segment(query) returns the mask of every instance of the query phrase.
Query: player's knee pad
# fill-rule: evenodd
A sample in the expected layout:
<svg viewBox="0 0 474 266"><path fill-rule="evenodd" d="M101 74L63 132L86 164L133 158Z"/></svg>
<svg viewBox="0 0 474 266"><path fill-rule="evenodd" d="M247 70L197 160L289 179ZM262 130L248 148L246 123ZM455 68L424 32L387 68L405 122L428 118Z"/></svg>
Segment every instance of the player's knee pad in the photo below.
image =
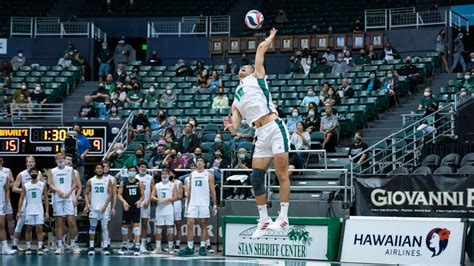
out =
<svg viewBox="0 0 474 266"><path fill-rule="evenodd" d="M141 228L139 227L133 227L133 231L132 231L135 236L139 236L141 233Z"/></svg>
<svg viewBox="0 0 474 266"><path fill-rule="evenodd" d="M266 193L265 186L265 173L267 172L261 169L254 168L252 169L251 178L251 183L254 190L255 196L259 196L264 194Z"/></svg>
<svg viewBox="0 0 474 266"><path fill-rule="evenodd" d="M156 226L155 229L155 234L162 234L162 227L160 226Z"/></svg>
<svg viewBox="0 0 474 266"><path fill-rule="evenodd" d="M169 235L173 235L174 233L174 228L172 227L167 227L167 234Z"/></svg>
<svg viewBox="0 0 474 266"><path fill-rule="evenodd" d="M96 219L90 219L90 223L89 234L94 234L96 233L98 220Z"/></svg>
<svg viewBox="0 0 474 266"><path fill-rule="evenodd" d="M128 235L129 228L127 227L122 227L121 229L122 235Z"/></svg>
<svg viewBox="0 0 474 266"><path fill-rule="evenodd" d="M103 240L107 240L109 237L109 233L107 223L105 220L102 220L101 223L101 230L102 238Z"/></svg>

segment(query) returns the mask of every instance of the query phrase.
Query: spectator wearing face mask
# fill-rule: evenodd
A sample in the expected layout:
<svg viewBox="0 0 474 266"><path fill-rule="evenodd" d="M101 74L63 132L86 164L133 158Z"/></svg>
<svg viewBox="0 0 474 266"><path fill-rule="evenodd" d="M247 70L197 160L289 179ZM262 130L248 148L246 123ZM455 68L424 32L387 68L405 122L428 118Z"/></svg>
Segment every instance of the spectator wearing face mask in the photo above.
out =
<svg viewBox="0 0 474 266"><path fill-rule="evenodd" d="M148 164L148 168L153 169L163 168L162 167L162 163L165 157L165 153L166 147L163 145L158 145L156 149L156 153L151 157Z"/></svg>
<svg viewBox="0 0 474 266"><path fill-rule="evenodd" d="M143 96L140 92L140 87L138 83L134 82L132 86L132 90L128 91L127 96L126 102L129 103L137 103L141 104L144 101Z"/></svg>
<svg viewBox="0 0 474 266"><path fill-rule="evenodd" d="M447 52L448 48L446 36L446 31L443 29L441 29L439 33L437 35L435 39L435 51L439 53L441 57L443 64L444 67L446 72L449 73L450 71L447 60Z"/></svg>
<svg viewBox="0 0 474 266"><path fill-rule="evenodd" d="M33 104L37 104L40 107L47 102L47 97L42 88L40 83L36 83L35 88L33 94L31 94L31 101Z"/></svg>
<svg viewBox="0 0 474 266"><path fill-rule="evenodd" d="M92 93L91 96L94 102L105 102L105 99L110 96L109 95L107 90L103 82L99 82L97 90Z"/></svg>
<svg viewBox="0 0 474 266"><path fill-rule="evenodd" d="M419 69L413 64L411 56L407 56L405 61L405 65L402 66L398 72L400 76L405 76L407 81L408 81L409 88L411 92L415 92L416 90L417 83L417 79L420 74L419 73Z"/></svg>
<svg viewBox="0 0 474 266"><path fill-rule="evenodd" d="M296 129L296 127L297 123L302 121L304 119L300 116L298 108L293 108L291 116L287 118L287 127L290 134L292 134Z"/></svg>
<svg viewBox="0 0 474 266"><path fill-rule="evenodd" d="M400 55L398 51L394 48L392 47L390 43L386 43L383 51L381 55L382 59L385 61L392 61L395 59L400 59Z"/></svg>
<svg viewBox="0 0 474 266"><path fill-rule="evenodd" d="M162 164L163 167L166 167L174 170L179 169L183 169L184 165L184 161L182 157L179 155L178 154L176 149L171 149L168 155L163 159ZM176 172L176 176L180 176L179 173L181 172Z"/></svg>
<svg viewBox="0 0 474 266"><path fill-rule="evenodd" d="M22 82L20 88L16 90L15 91L13 95L13 100L15 103L18 102L20 95L24 95L26 97L24 98L30 99L30 95L29 91L25 82Z"/></svg>
<svg viewBox="0 0 474 266"><path fill-rule="evenodd" d="M153 50L150 58L148 59L147 64L147 65L152 66L161 66L162 64L162 60L158 55L157 51L155 50Z"/></svg>
<svg viewBox="0 0 474 266"><path fill-rule="evenodd" d="M217 91L217 95L218 96L214 97L212 104L212 109L225 109L229 108L229 100L227 96L225 95L224 90L221 86Z"/></svg>
<svg viewBox="0 0 474 266"><path fill-rule="evenodd" d="M344 58L343 56L344 61L348 64L347 65L351 66L353 65L353 61L352 54L350 50L346 50L345 52L344 50Z"/></svg>
<svg viewBox="0 0 474 266"><path fill-rule="evenodd" d="M193 125L190 123L185 124L184 133L178 140L179 148L179 152L183 154L186 153L192 153L199 145L199 141L198 137L194 134L193 133Z"/></svg>
<svg viewBox="0 0 474 266"><path fill-rule="evenodd" d="M165 94L162 94L159 101L161 102L159 103L173 103L177 101L177 96L175 92L173 90L173 85L169 84L166 87Z"/></svg>
<svg viewBox="0 0 474 266"><path fill-rule="evenodd" d="M308 109L308 115L305 120L304 123L305 124L308 131L313 132L318 131L320 127L320 117L317 109L317 105L314 103L310 103Z"/></svg>
<svg viewBox="0 0 474 266"><path fill-rule="evenodd" d="M365 49L360 49L359 55L356 58L355 56L354 62L355 64L361 66L370 65L371 63L371 57L367 55Z"/></svg>
<svg viewBox="0 0 474 266"><path fill-rule="evenodd" d="M354 141L350 146L349 150L348 155L349 160L353 161L353 158L362 153L366 150L368 149L368 145L364 142L363 143L362 135L360 132L356 132L354 136ZM357 160L353 163L360 164L364 163L363 167L367 166L369 163L368 161L364 161L367 159L367 153L365 153L355 159Z"/></svg>
<svg viewBox="0 0 474 266"><path fill-rule="evenodd" d="M125 155L124 150L123 144L119 143L116 143L112 151L106 155L106 159L111 162L111 168L121 168L126 167L126 168L130 167L125 164L128 159L129 155Z"/></svg>
<svg viewBox="0 0 474 266"><path fill-rule="evenodd" d="M366 92L371 92L376 91L380 89L382 84L380 80L376 78L376 73L375 71L371 71L369 74L369 79L363 84L362 89L368 91Z"/></svg>
<svg viewBox="0 0 474 266"><path fill-rule="evenodd" d="M460 92L459 101L459 105L463 104L464 103L470 98L471 98L471 94L470 90L468 90L465 88L461 88Z"/></svg>
<svg viewBox="0 0 474 266"><path fill-rule="evenodd" d="M330 105L326 105L325 108L325 112L324 116L322 116L321 120L320 131L323 132L325 137L322 145L324 149L328 152L334 152L336 151L337 141L337 127L339 126L339 122L337 116L333 114L333 107Z"/></svg>
<svg viewBox="0 0 474 266"><path fill-rule="evenodd" d="M276 98L272 98L272 103L274 106L278 114L278 117L283 118L285 117L285 114L279 107L278 99Z"/></svg>
<svg viewBox="0 0 474 266"><path fill-rule="evenodd" d="M119 40L114 52L114 61L116 65L121 63L128 64L132 61L132 56L135 52L132 46L131 45L126 43L124 35L123 37Z"/></svg>
<svg viewBox="0 0 474 266"><path fill-rule="evenodd" d="M168 120L169 122L169 129L170 127L173 131L176 138L177 139L178 139L182 136L183 128L178 124L178 120L176 116L170 116Z"/></svg>
<svg viewBox="0 0 474 266"><path fill-rule="evenodd" d="M333 67L331 73L335 74L338 73L345 73L347 72L349 68L348 64L344 61L343 56L344 56L343 53L338 53L337 57L337 61L333 63Z"/></svg>
<svg viewBox="0 0 474 266"><path fill-rule="evenodd" d="M330 73L332 69L332 67L328 64L326 59L325 58L321 58L320 62L314 70L315 73Z"/></svg>
<svg viewBox="0 0 474 266"><path fill-rule="evenodd" d="M117 105L113 104L112 103L107 114L107 119L110 120L120 120L121 118L119 114L119 109Z"/></svg>
<svg viewBox="0 0 474 266"><path fill-rule="evenodd" d="M323 102L325 105L329 103L329 104L333 106L335 105L339 105L341 101L341 100L338 93L337 93L333 87L330 87L328 90L327 96L325 98Z"/></svg>
<svg viewBox="0 0 474 266"><path fill-rule="evenodd" d="M111 96L112 100L116 100L120 102L120 104L126 101L127 97L127 93L123 90L123 88L121 84L118 84L116 87L115 91L113 92Z"/></svg>
<svg viewBox="0 0 474 266"><path fill-rule="evenodd" d="M238 147L239 144L243 142L253 142L253 139L255 135L255 130L253 127L249 126L248 121L244 119L242 119L240 125L240 126L237 130L237 132L232 134L235 138L230 142L235 146L233 147Z"/></svg>
<svg viewBox="0 0 474 266"><path fill-rule="evenodd" d="M163 138L164 139L160 139L159 144L163 142L161 141L164 141L163 145L166 145L167 148L171 148L174 149L179 150L179 147L176 136L175 135L173 130L169 127L170 128L166 128Z"/></svg>
<svg viewBox="0 0 474 266"><path fill-rule="evenodd" d="M129 131L132 135L131 138L136 135L146 134L150 134L150 123L143 110L138 110L138 115L133 118L131 125L131 129L130 127Z"/></svg>
<svg viewBox="0 0 474 266"><path fill-rule="evenodd" d="M235 64L234 63L232 58L229 58L226 65L224 72L225 74L232 75L237 73L238 71L237 65Z"/></svg>
<svg viewBox="0 0 474 266"><path fill-rule="evenodd" d="M343 78L341 82L341 86L338 91L339 97L342 98L350 98L354 97L354 91L352 87L350 86L349 81L347 78Z"/></svg>
<svg viewBox="0 0 474 266"><path fill-rule="evenodd" d="M160 110L157 115L155 119L153 119L150 123L151 135L164 135L164 131L169 125L166 112L164 110Z"/></svg>
<svg viewBox="0 0 474 266"><path fill-rule="evenodd" d="M390 100L388 108L392 108L394 106L398 106L397 91L398 86L399 82L398 76L394 75L393 71L388 69L386 77L382 83L382 85L381 90L388 94L390 96Z"/></svg>
<svg viewBox="0 0 474 266"><path fill-rule="evenodd" d="M138 66L134 66L132 69L132 73L130 74L130 78L132 82L132 83L137 82L141 82L142 77L140 75L140 70Z"/></svg>
<svg viewBox="0 0 474 266"><path fill-rule="evenodd" d="M17 55L13 56L10 62L11 65L14 71L17 71L21 66L25 65L26 61L26 59L22 50L18 50Z"/></svg>
<svg viewBox="0 0 474 266"><path fill-rule="evenodd" d="M220 171L220 169L225 169L230 168L230 161L227 161L223 156L223 151L219 149L216 149L213 154L214 155L210 162L208 163L207 168L209 169L213 169L214 171L214 175L216 178L216 183L220 183L220 180L222 175Z"/></svg>
<svg viewBox="0 0 474 266"><path fill-rule="evenodd" d="M214 145L212 147L211 153L218 149L221 150L223 154L223 158L228 161L232 160L231 159L230 156L232 152L231 151L231 146L227 143L223 141L222 136L220 133L217 133L214 141Z"/></svg>
<svg viewBox="0 0 474 266"><path fill-rule="evenodd" d="M311 144L311 139L310 135L306 130L306 125L302 122L298 122L296 128L296 129L292 134L290 139L292 144L295 145L296 150L307 150L310 148Z"/></svg>
<svg viewBox="0 0 474 266"><path fill-rule="evenodd" d="M466 66L467 68L467 70L474 71L474 52L471 52L469 58L470 56L469 61Z"/></svg>
<svg viewBox="0 0 474 266"><path fill-rule="evenodd" d="M313 70L314 72L315 66L311 55L307 55L307 57L301 59L301 69L302 69L304 74L307 75Z"/></svg>
<svg viewBox="0 0 474 266"><path fill-rule="evenodd" d="M326 61L328 65L332 65L336 60L336 58L334 54L332 53L331 48L327 47L325 52L322 56L322 58L326 59Z"/></svg>
<svg viewBox="0 0 474 266"><path fill-rule="evenodd" d="M150 85L147 92L144 96L144 103L158 103L158 94L154 85Z"/></svg>
<svg viewBox="0 0 474 266"><path fill-rule="evenodd" d="M194 153L190 153L182 157L187 157L188 160L186 164L185 163L185 168L190 168L189 166L192 164L196 164L198 158L203 158L203 151L201 147L197 147L194 149Z"/></svg>
<svg viewBox="0 0 474 266"><path fill-rule="evenodd" d="M195 67L193 71L193 75L196 76L201 74L204 69L206 69L204 65L204 62L201 60L197 60L199 61L196 61Z"/></svg>
<svg viewBox="0 0 474 266"><path fill-rule="evenodd" d="M92 118L96 117L96 111L93 105L92 104L92 100L91 96L87 95L85 96L84 97L84 102L81 106L79 110L79 116L83 118Z"/></svg>
<svg viewBox="0 0 474 266"><path fill-rule="evenodd" d="M99 63L99 71L98 75L99 77L99 81L103 81L104 77L111 73L111 63L113 60L113 54L112 50L108 48L108 46L107 42L103 42L101 46L103 47L99 50L97 58L97 62Z"/></svg>
<svg viewBox="0 0 474 266"><path fill-rule="evenodd" d="M109 94L111 94L115 91L116 87L116 85L113 79L113 78L112 74L108 74L105 79L105 84L104 82L105 87L107 90Z"/></svg>
<svg viewBox="0 0 474 266"><path fill-rule="evenodd" d="M179 59L177 64L178 68L176 70L176 76L179 77L184 77L191 76L193 75L193 71L191 67L185 64L185 60L183 59Z"/></svg>
<svg viewBox="0 0 474 266"><path fill-rule="evenodd" d="M310 87L307 87L307 94L303 99L300 104L300 106L305 107L307 107L309 103L314 103L319 106L320 100L319 98L314 91L314 89L312 86L308 86Z"/></svg>
<svg viewBox="0 0 474 266"><path fill-rule="evenodd" d="M435 96L433 96L431 87L430 89L429 87L425 88L423 96L424 96L421 100L419 105L418 108L419 111L425 111L427 107L428 106L432 104L438 105L438 102Z"/></svg>
<svg viewBox="0 0 474 266"><path fill-rule="evenodd" d="M455 85L456 92L459 92L462 87L463 87L469 90L474 90L474 78L472 78L471 73L470 71L466 71L464 74L464 78Z"/></svg>
<svg viewBox="0 0 474 266"><path fill-rule="evenodd" d="M240 148L238 151L234 160L233 169L251 169L252 165L251 166L251 161L249 157L245 148ZM234 188L226 198L227 199L232 199L241 200L246 198L244 197L250 196L249 199L255 197L251 196L251 192L249 189L239 188ZM244 182L233 180L229 180L228 183L230 185L251 185L250 178L247 178ZM233 172L234 175L239 175L250 174L250 172L242 172Z"/></svg>
<svg viewBox="0 0 474 266"><path fill-rule="evenodd" d="M202 127L201 128L196 118L194 117L188 117L187 122L188 123L190 123L193 127L193 134L195 134L199 140L201 140L203 132Z"/></svg>
<svg viewBox="0 0 474 266"><path fill-rule="evenodd" d="M125 64L121 63L115 64L117 64L116 69L112 76L113 77L113 81L116 82L125 83L125 82L127 75L125 71Z"/></svg>
<svg viewBox="0 0 474 266"><path fill-rule="evenodd" d="M286 72L290 74L295 73L300 73L301 69L301 64L297 61L295 56L291 55L289 59L287 70Z"/></svg>

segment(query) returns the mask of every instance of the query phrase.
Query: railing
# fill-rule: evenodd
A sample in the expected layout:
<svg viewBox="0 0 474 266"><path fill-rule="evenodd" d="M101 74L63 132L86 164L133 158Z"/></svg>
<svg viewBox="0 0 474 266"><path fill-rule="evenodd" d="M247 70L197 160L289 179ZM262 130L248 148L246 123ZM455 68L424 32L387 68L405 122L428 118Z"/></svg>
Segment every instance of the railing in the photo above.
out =
<svg viewBox="0 0 474 266"><path fill-rule="evenodd" d="M387 30L388 25L387 22L387 9L375 9L373 10L365 10L365 23L364 23L366 31L370 29L380 29Z"/></svg>
<svg viewBox="0 0 474 266"><path fill-rule="evenodd" d="M165 35L175 35L179 36L186 35L209 36L226 34L230 36L230 16L199 16L197 17L182 17L180 21L158 21L148 22L147 27L147 34L148 38L156 38Z"/></svg>
<svg viewBox="0 0 474 266"><path fill-rule="evenodd" d="M407 119L412 116L414 116L419 119L371 146L367 149L353 158L350 165L351 175L352 179L355 173L359 175L370 174L379 174L394 170L398 167L405 166L416 166L420 159L422 147L427 144L436 142L441 137L455 137L454 128L454 123L455 107L452 102L433 113L429 116L421 118L417 115L412 114L406 115ZM430 126L432 130L424 130L420 128L421 125ZM426 123L426 118L433 118L433 123ZM367 158L360 163L357 163L364 154Z"/></svg>
<svg viewBox="0 0 474 266"><path fill-rule="evenodd" d="M470 21L469 20L458 13L454 11L450 10L449 17L449 24L451 27L455 27L459 29L460 29L464 28L466 32L469 32L470 25Z"/></svg>
<svg viewBox="0 0 474 266"><path fill-rule="evenodd" d="M13 126L29 126L34 125L63 126L63 104L41 104L43 105L35 104L11 104L11 122Z"/></svg>
<svg viewBox="0 0 474 266"><path fill-rule="evenodd" d="M121 143L123 146L125 151L126 149L128 144L129 128L131 125L132 119L133 121L134 114L135 113L131 112L125 121L122 127L118 133L117 134L113 141L110 145L108 149L103 158L103 160L105 160L107 155L114 149L114 145L117 143Z"/></svg>
<svg viewBox="0 0 474 266"><path fill-rule="evenodd" d="M10 36L28 36L32 38L35 37L48 36L61 37L81 36L89 38L96 38L102 40L106 40L106 33L96 26L91 22L60 22L59 17L45 17L27 18L11 17Z"/></svg>

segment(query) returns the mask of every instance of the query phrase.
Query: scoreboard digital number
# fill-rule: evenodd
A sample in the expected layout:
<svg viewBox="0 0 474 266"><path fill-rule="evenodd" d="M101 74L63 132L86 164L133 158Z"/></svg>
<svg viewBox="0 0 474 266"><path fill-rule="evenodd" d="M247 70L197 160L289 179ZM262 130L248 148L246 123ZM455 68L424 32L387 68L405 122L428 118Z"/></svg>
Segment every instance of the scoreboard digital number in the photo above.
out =
<svg viewBox="0 0 474 266"><path fill-rule="evenodd" d="M40 156L50 156L61 151L63 146L64 141L67 137L68 133L73 128L67 127L48 128L40 127L26 127L22 128L0 128L0 153L5 156L25 155ZM105 152L107 134L106 127L94 126L87 127L85 125L82 129L82 134L88 138L91 149L88 156L103 156Z"/></svg>

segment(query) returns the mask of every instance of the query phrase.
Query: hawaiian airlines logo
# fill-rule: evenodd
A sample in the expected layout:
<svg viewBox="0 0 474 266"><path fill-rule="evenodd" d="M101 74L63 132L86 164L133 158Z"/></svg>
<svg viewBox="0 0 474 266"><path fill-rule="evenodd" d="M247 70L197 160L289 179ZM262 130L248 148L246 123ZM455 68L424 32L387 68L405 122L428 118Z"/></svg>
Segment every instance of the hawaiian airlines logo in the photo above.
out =
<svg viewBox="0 0 474 266"><path fill-rule="evenodd" d="M434 228L427 234L426 239L426 244L428 249L433 253L432 256L433 257L440 255L447 247L450 235L450 231L448 229L444 228Z"/></svg>

